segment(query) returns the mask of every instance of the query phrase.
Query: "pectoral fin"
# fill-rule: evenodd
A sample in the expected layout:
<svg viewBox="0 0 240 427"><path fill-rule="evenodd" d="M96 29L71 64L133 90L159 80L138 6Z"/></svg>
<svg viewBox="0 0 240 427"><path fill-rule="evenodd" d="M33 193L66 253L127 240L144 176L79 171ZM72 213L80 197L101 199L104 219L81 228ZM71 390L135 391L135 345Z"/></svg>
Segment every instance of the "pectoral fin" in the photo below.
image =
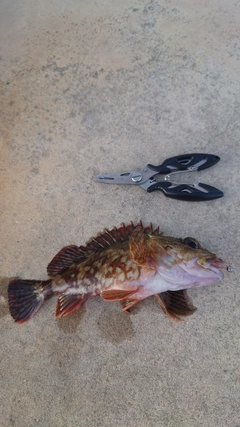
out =
<svg viewBox="0 0 240 427"><path fill-rule="evenodd" d="M122 300L121 299L120 303L123 311L128 312L129 312L129 309L133 307L135 305L141 301L139 299L135 299L127 298Z"/></svg>
<svg viewBox="0 0 240 427"><path fill-rule="evenodd" d="M108 290L102 291L101 295L104 300L109 301L120 301L125 299L137 292L137 289L131 290L132 291L113 289L115 290Z"/></svg>
<svg viewBox="0 0 240 427"><path fill-rule="evenodd" d="M186 290L180 290L178 291L168 291L155 295L155 297L163 310L166 314L174 320L177 321L181 320L181 316L188 316L193 314L197 309L192 303L191 299L188 295Z"/></svg>

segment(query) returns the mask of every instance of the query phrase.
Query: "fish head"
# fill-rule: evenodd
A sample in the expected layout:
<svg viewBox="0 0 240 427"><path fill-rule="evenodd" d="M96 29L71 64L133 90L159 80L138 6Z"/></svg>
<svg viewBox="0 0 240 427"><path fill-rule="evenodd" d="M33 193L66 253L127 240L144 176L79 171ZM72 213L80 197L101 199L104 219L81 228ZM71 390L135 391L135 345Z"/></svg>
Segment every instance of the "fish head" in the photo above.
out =
<svg viewBox="0 0 240 427"><path fill-rule="evenodd" d="M152 244L155 248L156 263L159 274L178 289L196 286L202 286L215 283L223 279L223 270L227 270L227 265L213 253L202 247L196 239L189 237L182 239L161 236L153 236L152 240Z"/></svg>

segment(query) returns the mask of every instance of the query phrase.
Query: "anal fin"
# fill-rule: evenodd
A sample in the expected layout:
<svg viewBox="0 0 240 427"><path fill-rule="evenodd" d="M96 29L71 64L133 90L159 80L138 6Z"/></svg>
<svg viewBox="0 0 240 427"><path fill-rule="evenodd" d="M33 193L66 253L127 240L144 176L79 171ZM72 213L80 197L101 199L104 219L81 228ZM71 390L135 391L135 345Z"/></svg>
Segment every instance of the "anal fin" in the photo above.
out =
<svg viewBox="0 0 240 427"><path fill-rule="evenodd" d="M56 309L56 318L60 318L68 315L79 308L85 303L89 296L88 294L82 295L84 294L74 294L64 293L59 296Z"/></svg>
<svg viewBox="0 0 240 427"><path fill-rule="evenodd" d="M181 320L181 316L188 316L193 314L197 309L192 303L191 299L188 295L186 290L181 290L177 291L168 291L155 295L155 297L163 310L169 317L176 321Z"/></svg>

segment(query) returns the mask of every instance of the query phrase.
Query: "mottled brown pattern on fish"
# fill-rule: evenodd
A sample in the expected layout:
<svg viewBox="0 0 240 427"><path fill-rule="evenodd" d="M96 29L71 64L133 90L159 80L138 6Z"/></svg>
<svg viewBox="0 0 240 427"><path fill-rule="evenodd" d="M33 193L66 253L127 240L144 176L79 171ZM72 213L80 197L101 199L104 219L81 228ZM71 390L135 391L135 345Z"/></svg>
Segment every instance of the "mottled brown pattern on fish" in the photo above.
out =
<svg viewBox="0 0 240 427"><path fill-rule="evenodd" d="M103 248L99 251L89 253L85 260L82 260L78 263L74 263L64 272L55 278L55 291L57 291L57 287L66 282L70 288L81 287L81 281L86 293L90 292L96 295L100 294L101 290L111 288L113 285L118 286L124 286L124 283L131 281L134 283L140 277L140 268L136 263L132 262L130 254L128 241L118 242L117 246Z"/></svg>
<svg viewBox="0 0 240 427"><path fill-rule="evenodd" d="M123 310L127 311L141 300L155 294L160 294L158 300L165 312L176 319L180 316L192 314L194 309L183 290L190 287L214 283L222 278L219 268L226 268L225 264L212 253L202 248L197 242L190 238L182 239L162 236L159 232L159 227L154 231L151 224L144 228L140 221L136 227L132 222L127 226L123 224L118 228L107 230L93 238L84 246L69 245L61 249L48 265L47 269L50 279L46 281L22 280L17 280L10 282L8 292L10 312L16 322L23 323L32 317L39 309L47 297L54 293L59 293L56 312L56 318L64 316L81 307L91 295L101 295L105 301L120 301ZM190 243L194 243L193 247Z"/></svg>

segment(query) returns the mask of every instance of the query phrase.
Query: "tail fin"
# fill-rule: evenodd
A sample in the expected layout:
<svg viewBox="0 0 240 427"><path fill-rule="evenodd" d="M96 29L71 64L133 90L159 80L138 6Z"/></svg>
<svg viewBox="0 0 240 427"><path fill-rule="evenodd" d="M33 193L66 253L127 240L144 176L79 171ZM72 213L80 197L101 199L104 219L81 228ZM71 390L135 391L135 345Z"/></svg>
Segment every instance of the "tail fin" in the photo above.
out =
<svg viewBox="0 0 240 427"><path fill-rule="evenodd" d="M22 280L18 279L10 281L8 288L8 297L9 309L12 316L15 321L20 324L25 322L32 318L40 308L44 302L45 298L51 293L51 287L52 281L50 280L43 281L29 280Z"/></svg>

